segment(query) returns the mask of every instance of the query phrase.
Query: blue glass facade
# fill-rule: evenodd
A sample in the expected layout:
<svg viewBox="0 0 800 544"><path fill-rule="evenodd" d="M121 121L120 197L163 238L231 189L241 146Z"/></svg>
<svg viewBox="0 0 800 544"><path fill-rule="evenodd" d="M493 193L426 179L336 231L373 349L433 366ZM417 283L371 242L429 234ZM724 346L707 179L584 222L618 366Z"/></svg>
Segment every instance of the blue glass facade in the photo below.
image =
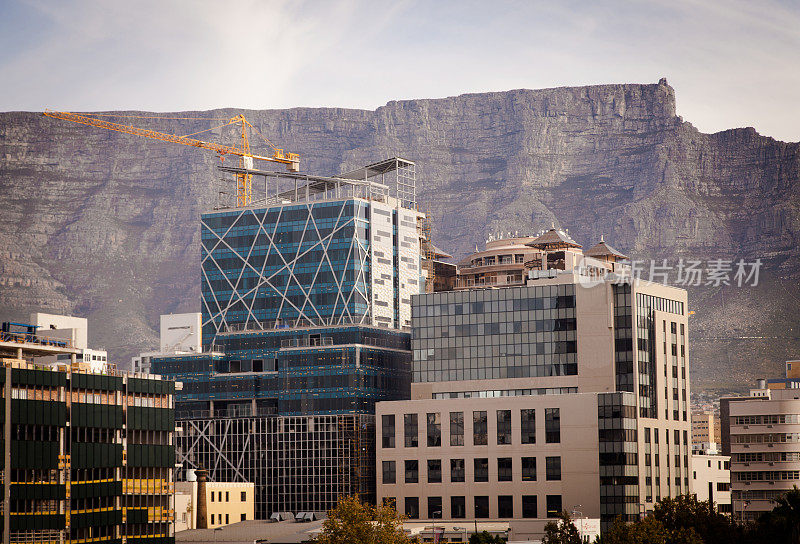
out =
<svg viewBox="0 0 800 544"><path fill-rule="evenodd" d="M202 295L203 338L206 345L215 344L219 333L242 328L269 328L302 325L325 325L370 323L370 260L369 202L355 199L337 201L295 204L259 209L242 209L204 214L201 221Z"/></svg>
<svg viewBox="0 0 800 544"><path fill-rule="evenodd" d="M176 395L176 414L183 417L210 410L212 401L217 415L251 414L254 400L256 411L283 415L372 413L376 401L407 399L410 391L410 338L408 333L368 327L338 327L238 333L220 336L219 343L226 353L152 358L152 372L181 381L184 389Z"/></svg>

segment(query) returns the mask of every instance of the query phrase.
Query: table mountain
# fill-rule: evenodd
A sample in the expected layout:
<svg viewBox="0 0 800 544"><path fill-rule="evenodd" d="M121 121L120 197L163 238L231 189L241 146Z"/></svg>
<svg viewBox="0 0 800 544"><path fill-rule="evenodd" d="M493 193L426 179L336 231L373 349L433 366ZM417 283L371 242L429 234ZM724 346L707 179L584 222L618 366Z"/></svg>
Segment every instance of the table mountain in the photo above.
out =
<svg viewBox="0 0 800 544"><path fill-rule="evenodd" d="M302 156L301 170L318 174L334 174L395 155L416 160L419 201L433 215L435 244L461 257L495 232L535 232L553 223L569 229L571 235L587 247L604 235L607 241L637 259L691 259L763 260L758 287L702 286L690 289L692 370L694 389L747 387L756 377L780 375L784 359L800 356L799 320L800 144L779 142L746 127L705 135L677 115L674 90L663 80L655 84L626 84L469 94L450 98L394 101L374 111L330 108L296 108L285 110L224 109L163 115L170 117L230 117L243 112L264 135ZM31 309L88 316L92 345L107 347L120 366L127 366L130 355L157 346L158 314L199 310L199 214L217 203L220 190L231 190L216 167L220 161L212 153L52 119L36 113L0 113L0 187L3 197L0 218L0 307L4 317L24 318ZM130 119L136 125L184 135L214 126L206 120L174 119L154 121ZM231 135L217 130L199 135L211 141L223 141Z"/></svg>

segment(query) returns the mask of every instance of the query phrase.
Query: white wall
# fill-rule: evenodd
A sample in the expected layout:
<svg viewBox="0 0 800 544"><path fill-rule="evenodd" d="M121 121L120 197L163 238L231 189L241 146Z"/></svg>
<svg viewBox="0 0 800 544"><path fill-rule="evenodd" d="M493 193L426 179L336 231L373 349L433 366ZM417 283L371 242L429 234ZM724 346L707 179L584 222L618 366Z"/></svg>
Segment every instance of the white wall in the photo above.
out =
<svg viewBox="0 0 800 544"><path fill-rule="evenodd" d="M185 313L183 314L169 314L160 316L160 351L163 353L170 353L178 351L183 352L194 352L199 353L202 349L202 340L201 313Z"/></svg>
<svg viewBox="0 0 800 544"><path fill-rule="evenodd" d="M72 341L75 348L84 349L88 348L88 322L86 318L42 313L37 312L31 314L30 320L31 324L42 327L37 331L43 336L48 336L49 330L54 335L60 338L68 338ZM52 331L51 326L54 326L59 332ZM61 329L71 330L72 333L61 331Z"/></svg>

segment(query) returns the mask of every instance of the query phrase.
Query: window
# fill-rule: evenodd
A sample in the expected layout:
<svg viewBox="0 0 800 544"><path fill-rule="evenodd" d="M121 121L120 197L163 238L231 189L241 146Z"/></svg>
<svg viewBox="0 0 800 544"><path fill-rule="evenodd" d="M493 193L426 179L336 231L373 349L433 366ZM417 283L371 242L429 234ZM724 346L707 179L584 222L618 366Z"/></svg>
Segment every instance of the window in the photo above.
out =
<svg viewBox="0 0 800 544"><path fill-rule="evenodd" d="M419 497L405 497L404 503L405 509L405 516L410 519L419 519Z"/></svg>
<svg viewBox="0 0 800 544"><path fill-rule="evenodd" d="M427 446L432 447L441 446L441 428L440 413L427 413Z"/></svg>
<svg viewBox="0 0 800 544"><path fill-rule="evenodd" d="M451 471L451 482L465 482L465 459L450 459Z"/></svg>
<svg viewBox="0 0 800 544"><path fill-rule="evenodd" d="M212 513L210 516L210 522L212 525L214 524L215 514Z"/></svg>
<svg viewBox="0 0 800 544"><path fill-rule="evenodd" d="M497 445L504 445L511 444L511 410L498 410L496 415L497 419Z"/></svg>
<svg viewBox="0 0 800 544"><path fill-rule="evenodd" d="M536 444L535 414L535 410L531 409L523 409L521 412L521 444Z"/></svg>
<svg viewBox="0 0 800 544"><path fill-rule="evenodd" d="M242 513L240 517L240 521L246 521L247 517L246 519L246 513Z"/></svg>
<svg viewBox="0 0 800 544"><path fill-rule="evenodd" d="M229 516L229 514L225 514L225 523L226 525L230 523Z"/></svg>
<svg viewBox="0 0 800 544"><path fill-rule="evenodd" d="M382 484L392 484L396 483L396 461L382 461Z"/></svg>
<svg viewBox="0 0 800 544"><path fill-rule="evenodd" d="M488 464L488 458L474 458L474 482L488 482L488 471L489 473Z"/></svg>
<svg viewBox="0 0 800 544"><path fill-rule="evenodd" d="M537 477L536 472L536 457L523 457L521 461L522 463L522 481L536 481Z"/></svg>
<svg viewBox="0 0 800 544"><path fill-rule="evenodd" d="M546 480L550 481L561 480L561 457L546 457Z"/></svg>
<svg viewBox="0 0 800 544"><path fill-rule="evenodd" d="M225 501L228 502L229 502L229 493L227 490L225 493Z"/></svg>
<svg viewBox="0 0 800 544"><path fill-rule="evenodd" d="M473 411L473 445L487 445L487 411Z"/></svg>
<svg viewBox="0 0 800 544"><path fill-rule="evenodd" d="M246 493L247 492L243 491L241 493L241 501L244 502L246 501Z"/></svg>
<svg viewBox="0 0 800 544"><path fill-rule="evenodd" d="M418 483L418 460L405 460L405 483Z"/></svg>
<svg viewBox="0 0 800 544"><path fill-rule="evenodd" d="M382 415L382 448L395 448L395 415Z"/></svg>
<svg viewBox="0 0 800 544"><path fill-rule="evenodd" d="M498 470L498 481L502 482L507 481L512 481L512 458L497 458Z"/></svg>
<svg viewBox="0 0 800 544"><path fill-rule="evenodd" d="M442 479L441 460L428 460L427 463L428 479L428 483L441 483Z"/></svg>
<svg viewBox="0 0 800 544"><path fill-rule="evenodd" d="M498 498L498 518L514 518L513 505L513 496L509 495L499 495Z"/></svg>
<svg viewBox="0 0 800 544"><path fill-rule="evenodd" d="M210 494L211 503L212 502L213 502L216 500L214 499L215 495L213 491Z"/></svg>
<svg viewBox="0 0 800 544"><path fill-rule="evenodd" d="M474 506L475 518L489 518L489 496L474 496Z"/></svg>
<svg viewBox="0 0 800 544"><path fill-rule="evenodd" d="M454 519L462 519L466 517L465 496L451 496L451 508L450 517Z"/></svg>
<svg viewBox="0 0 800 544"><path fill-rule="evenodd" d="M522 518L538 518L538 512L537 495L522 495Z"/></svg>
<svg viewBox="0 0 800 544"><path fill-rule="evenodd" d="M436 497L428 497L428 519L440 519L443 517L442 510L442 496Z"/></svg>
<svg viewBox="0 0 800 544"><path fill-rule="evenodd" d="M545 408L545 437L546 443L560 443L560 408Z"/></svg>
<svg viewBox="0 0 800 544"><path fill-rule="evenodd" d="M562 499L561 495L546 495L547 511L547 518L557 518L562 511Z"/></svg>
<svg viewBox="0 0 800 544"><path fill-rule="evenodd" d="M417 414L404 414L404 437L405 447L418 447L418 418Z"/></svg>
<svg viewBox="0 0 800 544"><path fill-rule="evenodd" d="M464 446L464 416L463 412L450 412L450 446Z"/></svg>

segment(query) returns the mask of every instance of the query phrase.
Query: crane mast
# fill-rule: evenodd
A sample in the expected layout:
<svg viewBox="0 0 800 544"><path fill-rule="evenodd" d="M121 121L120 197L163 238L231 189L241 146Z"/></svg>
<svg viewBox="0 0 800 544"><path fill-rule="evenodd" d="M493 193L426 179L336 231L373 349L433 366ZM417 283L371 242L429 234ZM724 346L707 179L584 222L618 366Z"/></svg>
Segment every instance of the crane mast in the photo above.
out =
<svg viewBox="0 0 800 544"><path fill-rule="evenodd" d="M264 139L273 149L272 156L258 155L251 152L248 134L248 128L258 131L242 114L229 119L224 124L207 130L232 125L239 125L241 140L239 146L233 146L218 144L184 136L175 135L108 121L91 116L74 113L47 110L42 114L48 117L60 119L86 125L143 137L214 151L222 158L226 155L239 156L239 167L247 171L253 169L253 160L258 160L274 162L284 164L290 172L295 172L299 171L299 154L287 152L275 146L265 138ZM237 183L237 207L249 206L252 201L252 175L248 173L236 173ZM169 119L191 119L187 118L173 117ZM147 117L157 119L162 117Z"/></svg>

